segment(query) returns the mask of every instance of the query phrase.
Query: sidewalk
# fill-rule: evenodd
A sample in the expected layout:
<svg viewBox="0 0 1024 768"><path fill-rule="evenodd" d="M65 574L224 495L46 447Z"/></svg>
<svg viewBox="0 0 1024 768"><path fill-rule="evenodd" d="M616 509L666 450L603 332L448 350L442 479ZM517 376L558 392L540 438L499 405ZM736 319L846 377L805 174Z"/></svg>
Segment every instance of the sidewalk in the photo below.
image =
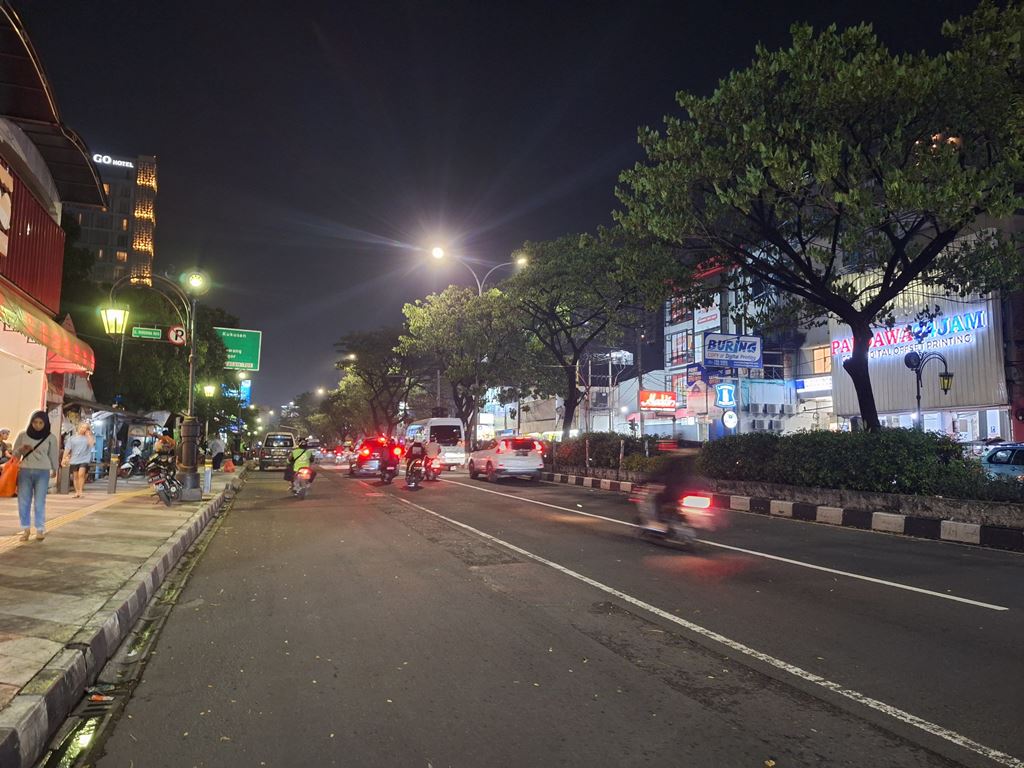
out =
<svg viewBox="0 0 1024 768"><path fill-rule="evenodd" d="M53 734L122 641L165 576L223 504L229 492L225 486L240 487L243 475L214 474L214 496L206 496L202 502L178 503L168 507L157 501L144 481L120 482L116 495L107 495L105 482L88 486L82 499L52 493L47 500L47 538L43 541L19 542L16 498L0 498L0 766L14 768L32 766Z"/></svg>

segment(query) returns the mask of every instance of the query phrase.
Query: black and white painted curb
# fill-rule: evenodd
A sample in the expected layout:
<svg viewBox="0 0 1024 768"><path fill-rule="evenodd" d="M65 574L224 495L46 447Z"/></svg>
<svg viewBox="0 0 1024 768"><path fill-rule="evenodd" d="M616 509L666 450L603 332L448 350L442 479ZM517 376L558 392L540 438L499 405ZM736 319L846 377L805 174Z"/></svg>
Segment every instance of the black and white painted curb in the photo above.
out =
<svg viewBox="0 0 1024 768"><path fill-rule="evenodd" d="M49 741L81 698L86 687L91 685L125 638L165 578L210 522L242 485L245 476L243 472L226 483L224 490L200 507L156 553L144 563L126 583L65 646L57 655L33 677L0 713L0 767L5 768L31 768L43 754Z"/></svg>
<svg viewBox="0 0 1024 768"><path fill-rule="evenodd" d="M1024 552L1024 529L995 526L905 515L764 498L713 493L713 505L718 508L875 531ZM634 483L570 475L545 473L544 479L557 483L629 493Z"/></svg>

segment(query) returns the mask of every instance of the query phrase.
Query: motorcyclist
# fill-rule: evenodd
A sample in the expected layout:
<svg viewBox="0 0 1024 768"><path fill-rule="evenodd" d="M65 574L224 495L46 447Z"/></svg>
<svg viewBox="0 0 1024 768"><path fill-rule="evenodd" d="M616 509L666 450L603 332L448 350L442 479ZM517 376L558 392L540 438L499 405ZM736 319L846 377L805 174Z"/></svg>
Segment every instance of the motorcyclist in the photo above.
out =
<svg viewBox="0 0 1024 768"><path fill-rule="evenodd" d="M313 448L309 446L308 441L304 438L292 451L289 457L289 463L290 473L286 473L286 480L290 481L294 478L294 474L300 470L308 467L310 471L310 483L315 479L316 472L313 466L314 461Z"/></svg>
<svg viewBox="0 0 1024 768"><path fill-rule="evenodd" d="M419 440L415 440L409 447L406 454L406 474L407 476L414 461L425 459L426 455L424 444Z"/></svg>
<svg viewBox="0 0 1024 768"><path fill-rule="evenodd" d="M428 440L425 446L425 456L428 463L432 464L439 461L442 453L442 448L433 435L431 435Z"/></svg>

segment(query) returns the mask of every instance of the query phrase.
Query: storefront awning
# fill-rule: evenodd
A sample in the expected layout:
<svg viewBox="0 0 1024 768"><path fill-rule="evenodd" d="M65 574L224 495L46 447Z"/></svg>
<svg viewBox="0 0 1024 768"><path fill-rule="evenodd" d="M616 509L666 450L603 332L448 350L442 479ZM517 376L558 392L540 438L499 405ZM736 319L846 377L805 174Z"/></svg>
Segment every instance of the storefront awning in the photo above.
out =
<svg viewBox="0 0 1024 768"><path fill-rule="evenodd" d="M0 281L0 319L8 328L23 334L46 347L47 351L46 373L66 373L91 374L95 367L95 357L92 349L77 337L49 318L44 311L35 307L12 287Z"/></svg>

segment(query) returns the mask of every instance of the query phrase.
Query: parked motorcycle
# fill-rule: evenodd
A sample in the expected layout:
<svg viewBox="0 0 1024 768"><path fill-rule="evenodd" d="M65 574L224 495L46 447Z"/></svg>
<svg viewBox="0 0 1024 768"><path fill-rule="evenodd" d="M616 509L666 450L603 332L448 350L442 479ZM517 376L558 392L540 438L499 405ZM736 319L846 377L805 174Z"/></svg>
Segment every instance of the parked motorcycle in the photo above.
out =
<svg viewBox="0 0 1024 768"><path fill-rule="evenodd" d="M443 467L440 457L434 458L433 459L428 457L425 461L424 470L424 479L430 481L435 481L439 480Z"/></svg>
<svg viewBox="0 0 1024 768"><path fill-rule="evenodd" d="M293 495L300 500L304 499L313 481L314 475L313 471L311 467L302 467L294 472L291 489Z"/></svg>
<svg viewBox="0 0 1024 768"><path fill-rule="evenodd" d="M119 464L117 472L119 479L128 479L145 474L145 467L141 456L135 455L127 458L123 463Z"/></svg>
<svg viewBox="0 0 1024 768"><path fill-rule="evenodd" d="M179 500L181 496L182 486L176 477L176 463L173 455L165 454L154 454L146 465L146 478L148 483L153 486L155 495L169 507L173 501Z"/></svg>
<svg viewBox="0 0 1024 768"><path fill-rule="evenodd" d="M424 479L424 460L421 458L415 458L408 466L406 470L405 477L406 486L411 490L415 490L419 488Z"/></svg>

